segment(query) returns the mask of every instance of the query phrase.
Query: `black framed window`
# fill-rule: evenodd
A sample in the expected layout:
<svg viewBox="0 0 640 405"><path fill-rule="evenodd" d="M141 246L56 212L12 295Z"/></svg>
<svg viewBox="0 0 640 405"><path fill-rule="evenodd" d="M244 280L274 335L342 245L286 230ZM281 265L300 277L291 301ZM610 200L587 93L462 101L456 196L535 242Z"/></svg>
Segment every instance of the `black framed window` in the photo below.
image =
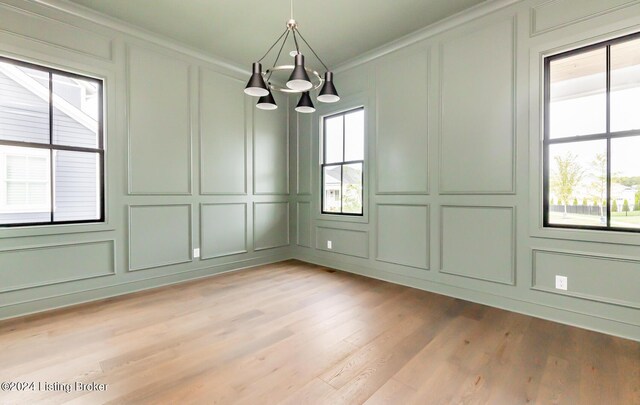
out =
<svg viewBox="0 0 640 405"><path fill-rule="evenodd" d="M623 37L548 57L544 60L545 80L544 179L544 227L555 227L640 232L640 33Z"/></svg>
<svg viewBox="0 0 640 405"><path fill-rule="evenodd" d="M329 116L323 117L323 122L321 178L321 213L326 214L363 216L364 176L364 148L365 120L364 107L360 108Z"/></svg>
<svg viewBox="0 0 640 405"><path fill-rule="evenodd" d="M7 58L0 57L0 226L7 227L12 226L104 222L104 152L103 129L103 84L101 80Z"/></svg>

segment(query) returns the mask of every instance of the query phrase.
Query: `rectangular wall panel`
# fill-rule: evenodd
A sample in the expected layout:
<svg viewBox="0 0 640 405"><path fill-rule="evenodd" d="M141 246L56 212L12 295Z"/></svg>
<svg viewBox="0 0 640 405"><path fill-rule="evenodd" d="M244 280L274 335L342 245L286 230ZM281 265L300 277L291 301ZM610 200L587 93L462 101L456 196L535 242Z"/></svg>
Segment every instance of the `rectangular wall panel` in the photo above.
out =
<svg viewBox="0 0 640 405"><path fill-rule="evenodd" d="M12 249L0 251L0 278L3 282L0 286L0 292L5 292L91 278L96 277L115 274L115 241L109 239L108 241L88 242Z"/></svg>
<svg viewBox="0 0 640 405"><path fill-rule="evenodd" d="M311 173L312 173L311 169L313 160L312 155L312 124L314 115L310 114L296 114L297 116L297 174L297 195L311 195Z"/></svg>
<svg viewBox="0 0 640 405"><path fill-rule="evenodd" d="M430 246L429 205L402 205L380 204L377 207L377 260L424 269L428 269L430 257L429 246Z"/></svg>
<svg viewBox="0 0 640 405"><path fill-rule="evenodd" d="M580 21L632 5L640 3L639 0L549 0L531 8L531 31L532 35L543 33Z"/></svg>
<svg viewBox="0 0 640 405"><path fill-rule="evenodd" d="M176 205L133 205L129 207L129 270L133 271L174 264L182 263L191 261L191 204L178 204Z"/></svg>
<svg viewBox="0 0 640 405"><path fill-rule="evenodd" d="M246 168L245 95L243 91L244 83L240 80L205 69L200 70L200 104L199 108L200 124L200 170L201 194L246 194Z"/></svg>
<svg viewBox="0 0 640 405"><path fill-rule="evenodd" d="M200 226L201 234L201 258L206 259L248 252L247 251L246 203L223 203L221 204L201 204Z"/></svg>
<svg viewBox="0 0 640 405"><path fill-rule="evenodd" d="M376 177L378 193L424 194L428 193L428 106L429 59L426 50L420 49L410 52L394 53L384 58L377 67L376 73L377 161Z"/></svg>
<svg viewBox="0 0 640 405"><path fill-rule="evenodd" d="M8 32L22 37L29 38L88 55L108 60L112 59L112 40L97 33L53 19L48 18L4 4L0 4L0 31Z"/></svg>
<svg viewBox="0 0 640 405"><path fill-rule="evenodd" d="M260 203L254 203L254 251L287 246L289 245L289 202L262 202Z"/></svg>
<svg viewBox="0 0 640 405"><path fill-rule="evenodd" d="M514 207L454 206L443 206L441 210L441 272L444 273L474 278L486 281L508 284L515 284L515 252Z"/></svg>
<svg viewBox="0 0 640 405"><path fill-rule="evenodd" d="M316 227L316 249L358 257L365 258L369 258L369 240L368 233L364 231L360 231L325 227ZM327 241L331 241L332 247L328 248Z"/></svg>
<svg viewBox="0 0 640 405"><path fill-rule="evenodd" d="M130 194L191 194L191 151L189 77L189 65L176 58L137 48L130 48L128 53L129 115L129 190Z"/></svg>
<svg viewBox="0 0 640 405"><path fill-rule="evenodd" d="M613 256L599 256L587 253L539 250L533 250L533 289L543 291L636 308L640 308L640 260ZM567 276L567 291L555 289L555 275Z"/></svg>
<svg viewBox="0 0 640 405"><path fill-rule="evenodd" d="M287 97L278 92L274 92L274 97L279 107L277 110L267 111L256 109L254 111L253 169L253 182L254 194L288 194L289 190L288 177L288 136Z"/></svg>
<svg viewBox="0 0 640 405"><path fill-rule="evenodd" d="M441 45L441 127L440 188L442 193L461 194L510 194L515 192L514 158L515 148L515 108L514 104L515 82L514 60L515 34L514 19L486 24L480 29L447 41Z"/></svg>
<svg viewBox="0 0 640 405"><path fill-rule="evenodd" d="M310 202L297 202L297 245L307 247L311 247L311 226L312 222L311 211L311 206Z"/></svg>

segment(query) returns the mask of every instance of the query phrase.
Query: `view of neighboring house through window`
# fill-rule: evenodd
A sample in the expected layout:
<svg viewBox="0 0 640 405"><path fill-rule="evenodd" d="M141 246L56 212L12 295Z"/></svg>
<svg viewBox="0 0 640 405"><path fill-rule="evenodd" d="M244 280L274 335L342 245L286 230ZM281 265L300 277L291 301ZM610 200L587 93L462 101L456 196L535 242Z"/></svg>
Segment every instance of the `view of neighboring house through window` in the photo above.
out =
<svg viewBox="0 0 640 405"><path fill-rule="evenodd" d="M323 118L323 155L321 171L322 197L322 213L345 215L363 215L363 181L364 159L364 140L365 116L363 107Z"/></svg>
<svg viewBox="0 0 640 405"><path fill-rule="evenodd" d="M640 231L640 33L546 58L545 79L546 86L544 156L545 161L544 192L545 205L544 226L635 231Z"/></svg>
<svg viewBox="0 0 640 405"><path fill-rule="evenodd" d="M0 59L0 226L32 225L58 223L95 222L104 220L103 162L104 158L102 116L102 81L57 70L4 58Z"/></svg>

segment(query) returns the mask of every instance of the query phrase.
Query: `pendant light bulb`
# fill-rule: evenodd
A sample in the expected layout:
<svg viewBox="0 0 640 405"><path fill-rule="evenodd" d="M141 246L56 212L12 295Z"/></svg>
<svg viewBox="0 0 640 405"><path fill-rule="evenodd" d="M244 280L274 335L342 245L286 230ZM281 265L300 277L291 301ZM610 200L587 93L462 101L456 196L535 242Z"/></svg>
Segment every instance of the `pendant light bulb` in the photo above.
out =
<svg viewBox="0 0 640 405"><path fill-rule="evenodd" d="M297 112L302 113L312 113L316 111L308 91L304 92L303 92L297 105L295 109Z"/></svg>
<svg viewBox="0 0 640 405"><path fill-rule="evenodd" d="M263 110L274 110L278 108L275 100L270 89L268 91L268 95L260 97L256 105L257 108Z"/></svg>
<svg viewBox="0 0 640 405"><path fill-rule="evenodd" d="M295 66L288 81L287 81L286 85L289 89L301 92L309 91L313 86L306 71L304 67L304 56L299 53L295 57Z"/></svg>
<svg viewBox="0 0 640 405"><path fill-rule="evenodd" d="M253 63L253 72L244 90L245 93L251 96L259 97L268 96L269 92L262 76L262 67L260 63Z"/></svg>
<svg viewBox="0 0 640 405"><path fill-rule="evenodd" d="M328 71L329 72L325 72L324 78L325 82L317 98L318 101L325 103L334 103L340 100L339 94L338 93L333 82L333 73Z"/></svg>

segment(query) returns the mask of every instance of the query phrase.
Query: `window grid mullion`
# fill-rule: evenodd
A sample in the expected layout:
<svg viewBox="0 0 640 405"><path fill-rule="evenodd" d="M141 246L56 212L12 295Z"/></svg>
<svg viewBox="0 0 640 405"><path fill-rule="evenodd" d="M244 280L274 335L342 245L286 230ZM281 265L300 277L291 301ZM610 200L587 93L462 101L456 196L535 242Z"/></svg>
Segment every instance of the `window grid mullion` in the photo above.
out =
<svg viewBox="0 0 640 405"><path fill-rule="evenodd" d="M50 222L53 223L54 221L54 201L55 199L54 194L55 190L54 181L54 153L52 148L49 152L50 158L50 171L49 175L50 179ZM54 142L53 141L53 73L49 71L49 145L52 146Z"/></svg>
<svg viewBox="0 0 640 405"><path fill-rule="evenodd" d="M611 228L611 218L612 214L611 209L611 149L610 122L610 117L611 111L610 104L611 82L611 45L607 45L606 50L606 132L607 136L606 141L606 158L607 162L606 166L607 172L606 174L607 178L606 183L607 191L606 189L607 201L607 222L606 224L607 228Z"/></svg>

